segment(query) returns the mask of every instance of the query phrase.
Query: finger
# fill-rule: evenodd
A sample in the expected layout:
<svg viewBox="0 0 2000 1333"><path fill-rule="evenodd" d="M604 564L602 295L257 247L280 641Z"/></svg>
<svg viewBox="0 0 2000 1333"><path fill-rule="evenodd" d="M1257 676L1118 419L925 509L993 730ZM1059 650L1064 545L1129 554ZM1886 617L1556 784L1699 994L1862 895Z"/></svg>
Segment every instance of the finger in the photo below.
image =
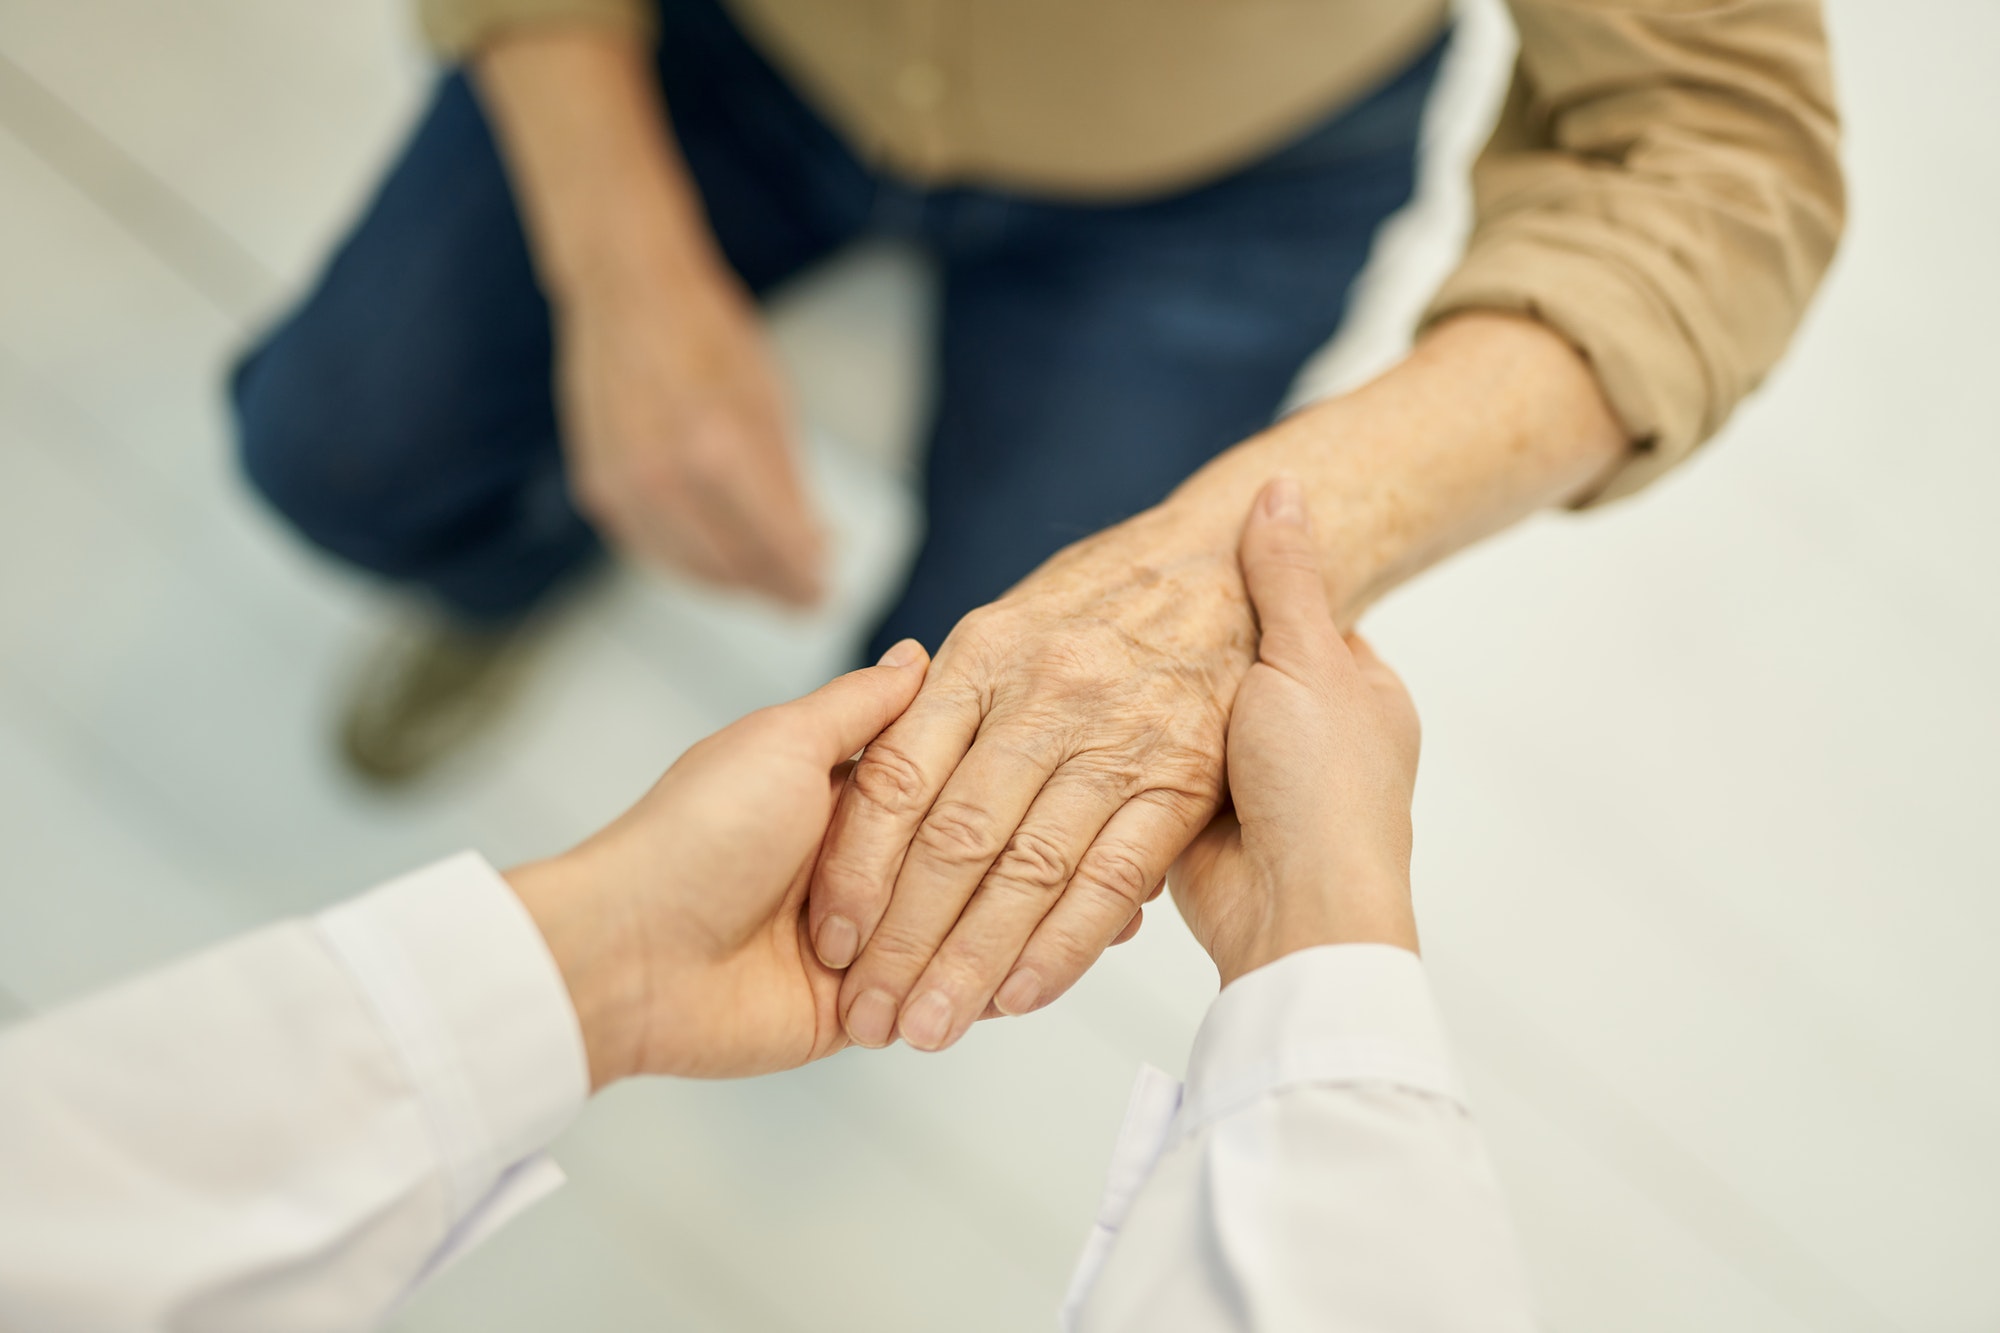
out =
<svg viewBox="0 0 2000 1333"><path fill-rule="evenodd" d="M829 968L847 969L868 941L884 911L913 835L973 740L982 714L979 698L964 689L941 685L935 670L927 678L928 685L902 715L866 747L839 799L816 870L810 898L810 919L816 952Z"/></svg>
<svg viewBox="0 0 2000 1333"><path fill-rule="evenodd" d="M1144 908L1135 909L1130 921L1126 925L1111 942L1111 948L1124 943L1136 936L1143 922Z"/></svg>
<svg viewBox="0 0 2000 1333"><path fill-rule="evenodd" d="M711 464L688 458L672 492L665 496L651 518L659 541L678 544L697 554L710 581L725 587L746 589L790 600L789 590L774 570L775 564L754 528L755 520L747 511L755 506L739 499L738 487L743 484L730 475L744 466L734 458Z"/></svg>
<svg viewBox="0 0 2000 1333"><path fill-rule="evenodd" d="M742 581L796 605L810 605L823 595L824 537L786 446L779 439L745 446L744 452L717 465L726 469L705 480L700 490L707 507L728 528Z"/></svg>
<svg viewBox="0 0 2000 1333"><path fill-rule="evenodd" d="M1240 823L1233 811L1224 811L1218 815L1195 836L1171 867L1169 878L1176 887L1177 900L1182 886L1197 888L1211 872L1217 861L1234 840L1241 839Z"/></svg>
<svg viewBox="0 0 2000 1333"><path fill-rule="evenodd" d="M1005 951L989 968L1005 969L1068 877L1068 870L1118 803L1112 798L1082 812L1088 826L1073 827L1082 790L1065 783L1056 796L1071 823L1022 832L1025 819L1063 763L1060 738L1046 731L1006 725L985 731L976 739L913 836L885 914L846 978L841 999L850 1037L862 1045L879 1046L890 1041L905 1001L981 884L1009 848L1015 849L1006 874L1025 876L1031 883L1017 897L1041 897L1040 907L1012 938L991 946ZM931 1013L920 1027L936 1046L959 1016L950 996L927 1003L927 1011L944 1004L944 1013Z"/></svg>
<svg viewBox="0 0 2000 1333"><path fill-rule="evenodd" d="M904 1040L917 1049L940 1050L960 1038L1008 977L1028 940L1067 889L1079 863L1126 796L1080 760L1064 766L1048 781L945 935L935 949L917 960L921 973L904 982L910 998L901 1008L897 1026ZM870 980L901 1000L893 983ZM896 903L900 903L906 887L899 882Z"/></svg>
<svg viewBox="0 0 2000 1333"><path fill-rule="evenodd" d="M1290 673L1328 661L1342 649L1328 604L1322 568L1305 506L1304 491L1297 479L1283 474L1267 483L1251 507L1238 552L1247 589L1260 626L1259 658Z"/></svg>
<svg viewBox="0 0 2000 1333"><path fill-rule="evenodd" d="M702 511L700 505L687 505L678 491L662 501L632 510L626 524L633 550L716 588L735 588L743 586L740 555L735 551L731 534L719 527L713 515Z"/></svg>
<svg viewBox="0 0 2000 1333"><path fill-rule="evenodd" d="M794 596L809 604L823 596L827 534L806 486L799 453L785 434L779 432L753 460L752 479L756 489L742 498L750 502L748 518L751 532L774 565L777 575Z"/></svg>
<svg viewBox="0 0 2000 1333"><path fill-rule="evenodd" d="M851 757L874 739L909 707L921 688L930 658L915 639L906 639L892 646L875 666L844 674L809 694L782 707L791 714L789 725L816 762L823 761L829 768Z"/></svg>
<svg viewBox="0 0 2000 1333"><path fill-rule="evenodd" d="M644 559L676 569L708 583L724 587L738 584L736 555L730 550L726 532L717 531L714 517L692 502L680 483L642 482L634 476L620 473L594 477L587 483L588 511L600 527L607 528L622 548Z"/></svg>
<svg viewBox="0 0 2000 1333"><path fill-rule="evenodd" d="M1182 793L1151 790L1131 800L1112 817L1086 854L1061 899L1037 927L1008 978L995 994L994 1004L1006 1014L1022 1014L1044 1006L1067 990L1108 946L1201 827L1207 807Z"/></svg>
<svg viewBox="0 0 2000 1333"><path fill-rule="evenodd" d="M752 586L801 605L817 599L821 589L819 573L824 546L823 533L801 479L782 396L773 384L740 385L736 396L696 419L684 444L686 467L704 508L729 529L742 578Z"/></svg>

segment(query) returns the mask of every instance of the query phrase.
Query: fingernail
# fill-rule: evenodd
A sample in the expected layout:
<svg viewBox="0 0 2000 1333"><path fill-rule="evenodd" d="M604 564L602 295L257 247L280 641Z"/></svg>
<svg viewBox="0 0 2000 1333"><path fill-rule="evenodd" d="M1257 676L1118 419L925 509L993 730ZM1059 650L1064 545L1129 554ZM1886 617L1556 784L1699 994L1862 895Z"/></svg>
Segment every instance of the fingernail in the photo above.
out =
<svg viewBox="0 0 2000 1333"><path fill-rule="evenodd" d="M1005 1015L1014 1016L1030 1011L1039 999L1041 988L1041 979L1033 970L1024 968L1016 971L1006 980L994 997L994 1005Z"/></svg>
<svg viewBox="0 0 2000 1333"><path fill-rule="evenodd" d="M893 998L884 991L870 989L857 998L849 1010L846 1021L847 1033L858 1044L873 1048L885 1047L890 1041L896 1018L896 1007Z"/></svg>
<svg viewBox="0 0 2000 1333"><path fill-rule="evenodd" d="M920 1050L933 1051L943 1046L949 1034L951 1023L951 1008L947 997L940 991L929 991L919 997L906 1008L899 1021L900 1034L908 1044Z"/></svg>
<svg viewBox="0 0 2000 1333"><path fill-rule="evenodd" d="M847 968L857 955L859 946L858 931L853 922L841 915L827 917L821 924L816 939L816 946L820 959L827 967L838 970Z"/></svg>
<svg viewBox="0 0 2000 1333"><path fill-rule="evenodd" d="M1306 513L1302 486L1296 477L1280 473L1266 488L1263 498L1263 506L1266 516L1276 522L1291 524L1303 524Z"/></svg>
<svg viewBox="0 0 2000 1333"><path fill-rule="evenodd" d="M916 639L905 639L893 645L879 660L878 665L901 668L913 664L922 658L924 650Z"/></svg>

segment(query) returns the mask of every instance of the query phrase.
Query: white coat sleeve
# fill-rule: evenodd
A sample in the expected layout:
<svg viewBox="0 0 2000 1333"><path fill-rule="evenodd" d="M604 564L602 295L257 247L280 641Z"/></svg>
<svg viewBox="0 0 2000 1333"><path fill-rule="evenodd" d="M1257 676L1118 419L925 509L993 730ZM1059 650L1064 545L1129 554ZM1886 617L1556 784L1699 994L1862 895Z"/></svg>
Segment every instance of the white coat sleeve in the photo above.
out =
<svg viewBox="0 0 2000 1333"><path fill-rule="evenodd" d="M589 1086L581 1035L561 977L532 920L503 880L478 856L463 853L313 917L270 926L0 1033L0 1328L54 1330L348 1330L378 1325L425 1277L562 1179L541 1151L580 1108Z"/></svg>
<svg viewBox="0 0 2000 1333"><path fill-rule="evenodd" d="M1500 1333L1533 1328L1530 1300L1502 1197L1452 1064L1420 961L1389 946L1343 945L1301 951L1237 980L1216 999L1197 1036L1184 1089L1156 1070L1143 1070L1116 1150L1109 1186L1064 1311L1063 1326L1074 1333L1304 1333L1442 1333L1459 1330Z"/></svg>

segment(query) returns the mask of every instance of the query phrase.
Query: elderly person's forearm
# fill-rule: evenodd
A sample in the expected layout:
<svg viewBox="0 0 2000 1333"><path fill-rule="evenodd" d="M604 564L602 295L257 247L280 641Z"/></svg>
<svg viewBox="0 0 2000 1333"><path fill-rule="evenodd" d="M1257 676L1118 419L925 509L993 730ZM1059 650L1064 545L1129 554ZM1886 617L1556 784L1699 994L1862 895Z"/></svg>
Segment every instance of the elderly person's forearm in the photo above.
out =
<svg viewBox="0 0 2000 1333"><path fill-rule="evenodd" d="M1466 314L1435 327L1401 365L1353 393L1312 404L1215 460L1178 489L1156 512L1174 524L1191 549L1212 550L1225 568L1251 496L1276 472L1290 472L1304 481L1326 562L1329 596L1345 624L1380 595L1455 551L1504 528L1530 512L1583 498L1620 462L1629 446L1582 356L1544 325L1506 315Z"/></svg>

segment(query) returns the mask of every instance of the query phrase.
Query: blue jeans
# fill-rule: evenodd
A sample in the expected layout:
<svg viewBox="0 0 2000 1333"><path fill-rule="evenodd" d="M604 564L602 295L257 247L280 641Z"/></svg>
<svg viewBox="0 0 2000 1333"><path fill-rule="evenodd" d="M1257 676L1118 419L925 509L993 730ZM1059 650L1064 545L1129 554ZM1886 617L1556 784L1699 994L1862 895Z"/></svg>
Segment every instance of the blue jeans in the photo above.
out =
<svg viewBox="0 0 2000 1333"><path fill-rule="evenodd" d="M1263 160L1211 184L1139 202L1092 206L974 188L922 189L868 168L761 58L711 0L665 5L658 68L678 139L726 259L758 294L865 234L907 237L936 254L943 276L938 401L924 472L928 527L906 585L868 651L910 635L935 649L963 612L993 599L1057 549L1148 507L1214 454L1267 425L1302 362L1335 332L1378 225L1411 195L1421 113L1442 56L1443 40L1382 87ZM551 321L492 134L463 75L452 75L314 290L239 363L231 383L243 464L254 487L311 541L349 562L429 593L466 618L491 621L521 615L599 555L599 540L566 493L551 387Z"/></svg>

